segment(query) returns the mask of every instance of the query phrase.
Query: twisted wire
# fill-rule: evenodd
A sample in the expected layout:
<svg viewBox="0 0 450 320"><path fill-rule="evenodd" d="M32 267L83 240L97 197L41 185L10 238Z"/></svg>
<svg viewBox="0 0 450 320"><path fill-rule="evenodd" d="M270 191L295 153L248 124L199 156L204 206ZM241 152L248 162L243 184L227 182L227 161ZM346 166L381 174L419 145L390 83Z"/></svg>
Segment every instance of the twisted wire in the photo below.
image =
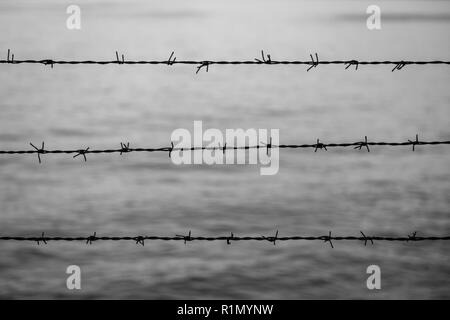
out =
<svg viewBox="0 0 450 320"><path fill-rule="evenodd" d="M225 241L228 245L235 241L266 241L274 244L278 241L284 242L287 241L322 241L329 244L334 249L333 241L357 241L364 242L365 247L369 242L373 245L375 241L380 242L411 242L434 241L446 241L450 240L450 236L417 236L417 232L404 236L367 236L360 230L360 236L333 236L330 230L329 235L313 236L303 236L299 235L291 236L279 236L278 229L274 235L270 236L236 236L232 233L228 236L193 236L190 230L187 235L163 236L138 235L134 236L97 236L96 231L93 235L87 236L75 236L71 237L55 236L46 236L44 232L39 236L33 236L29 237L23 236L0 236L0 241L36 242L38 244L46 244L49 242L84 242L87 244L91 244L96 241L133 241L137 244L144 245L146 241L183 241L184 243L196 241Z"/></svg>
<svg viewBox="0 0 450 320"><path fill-rule="evenodd" d="M370 146L386 146L393 147L412 146L412 151L415 151L417 145L450 145L450 140L434 141L420 141L417 134L415 140L409 140L402 142L376 142L368 141L367 135L363 141L344 143L323 143L318 138L315 144L282 144L278 145L272 144L271 140L267 143L255 145L235 146L218 146L208 147L210 146L188 147L182 148L174 146L172 141L170 146L149 148L131 148L129 143L120 143L120 148L112 149L91 149L91 147L75 149L57 149L51 150L45 149L45 143L38 147L31 143L29 144L34 148L27 150L0 150L0 155L14 155L37 154L39 162L41 163L41 155L50 154L74 154L73 159L82 156L85 161L87 161L87 154L107 154L118 153L121 155L125 153L138 152L167 152L171 158L171 153L177 151L182 152L204 150L219 150L225 152L231 150L266 149L268 153L270 149L278 148L281 149L314 149L315 153L318 149L328 151L328 148L335 148L340 147L344 148L349 147L360 150L364 149L370 152Z"/></svg>
<svg viewBox="0 0 450 320"><path fill-rule="evenodd" d="M177 60L175 56L173 51L167 60L126 60L124 54L120 54L116 51L116 60L75 60L45 59L16 59L9 49L5 60L0 60L0 64L39 64L54 67L54 65L148 65L163 65L172 66L177 64L182 65L196 65L197 69L196 73L203 69L208 73L210 65L304 65L308 66L307 72L321 65L344 65L346 70L353 65L357 71L358 67L367 65L374 66L390 65L395 67L390 71L400 70L409 65L450 65L450 61L440 60L387 60L371 61L351 59L341 60L320 60L316 52L314 56L310 53L310 60L273 60L270 54L266 54L261 50L261 58L256 58L251 60Z"/></svg>

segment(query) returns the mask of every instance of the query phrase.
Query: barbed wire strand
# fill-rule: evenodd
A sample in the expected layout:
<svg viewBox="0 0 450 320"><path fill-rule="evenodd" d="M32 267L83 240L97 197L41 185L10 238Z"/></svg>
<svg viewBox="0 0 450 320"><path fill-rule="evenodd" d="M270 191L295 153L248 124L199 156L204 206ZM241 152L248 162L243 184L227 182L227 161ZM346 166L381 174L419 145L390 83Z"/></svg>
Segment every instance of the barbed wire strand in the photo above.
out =
<svg viewBox="0 0 450 320"><path fill-rule="evenodd" d="M222 146L210 147L187 147L183 148L175 147L172 141L170 147L148 148L131 148L129 143L120 143L120 148L114 149L90 149L90 147L77 149L67 149L63 150L59 149L53 150L49 150L45 149L45 144L43 141L41 147L37 147L32 143L29 144L34 148L30 150L0 150L0 155L12 155L37 154L39 163L42 163L41 155L50 154L74 154L73 159L82 156L85 162L87 159L86 154L105 154L118 153L122 156L124 153L139 152L167 152L170 158L174 151L184 152L188 151L209 150L220 150L225 153L228 150L266 149L268 154L270 150L275 148L284 149L303 149L310 148L317 152L317 150L323 150L328 151L328 148L344 147L352 147L355 149L360 150L364 149L370 152L369 146L386 146L393 147L412 146L412 151L415 151L417 145L450 145L450 141L420 141L417 134L414 140L408 140L404 142L376 142L368 141L367 136L361 141L346 143L325 143L317 139L315 144L282 144L278 145L272 144L272 139L270 138L269 142L256 145L242 146L230 146L226 144Z"/></svg>
<svg viewBox="0 0 450 320"><path fill-rule="evenodd" d="M56 65L108 65L112 64L123 65L163 65L172 66L176 64L191 65L197 65L196 73L203 69L208 73L210 65L304 65L308 66L307 71L316 68L320 65L344 65L346 70L353 66L357 71L359 66L364 65L378 66L387 65L394 65L392 72L400 70L409 65L450 65L450 61L436 60L421 61L405 60L391 60L369 61L351 59L349 60L319 60L318 54L310 55L310 60L273 60L270 54L266 54L261 50L261 58L256 58L252 60L177 60L173 51L167 60L126 60L124 54L119 54L118 50L115 53L116 60L68 60L46 59L29 59L17 60L9 48L7 52L6 60L0 60L0 64L40 64L53 67Z"/></svg>
<svg viewBox="0 0 450 320"><path fill-rule="evenodd" d="M29 237L19 236L0 236L0 241L36 242L38 245L43 244L48 244L48 242L84 242L91 245L96 241L133 241L137 244L144 246L146 241L183 241L184 243L196 241L224 241L228 244L238 241L266 241L275 245L277 241L285 242L286 241L322 241L330 244L331 248L334 248L333 241L361 241L366 246L369 241L373 245L375 241L380 242L408 242L431 241L446 241L450 240L450 236L417 236L417 231L405 236L367 236L360 230L361 236L333 236L330 230L327 235L317 236L280 236L278 231L272 236L236 236L232 233L228 236L193 236L191 231L186 235L164 236L151 236L147 235L129 236L97 236L96 232L89 236L62 237L58 236L53 237L45 235L44 231L40 236Z"/></svg>

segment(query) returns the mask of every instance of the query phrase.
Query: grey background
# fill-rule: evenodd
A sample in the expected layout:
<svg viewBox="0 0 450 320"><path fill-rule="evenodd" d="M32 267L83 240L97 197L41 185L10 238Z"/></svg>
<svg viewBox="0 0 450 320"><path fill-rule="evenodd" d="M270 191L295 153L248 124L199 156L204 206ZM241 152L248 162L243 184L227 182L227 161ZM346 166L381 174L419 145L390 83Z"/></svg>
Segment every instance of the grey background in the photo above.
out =
<svg viewBox="0 0 450 320"><path fill-rule="evenodd" d="M0 235L39 236L44 230L47 235L87 236L96 231L98 235L158 234L170 236L191 231L196 235L272 235L278 229L281 235L326 235L330 229L337 235L359 235L359 230L378 235L406 235L417 230L420 235L449 235L450 174L448 165L450 150L444 146L423 146L414 153L408 148L373 147L371 153L337 149L315 153L310 150L281 150L279 175L261 177L256 166L174 166L164 154L90 155L87 163L69 156L44 156L40 166L34 156L0 156ZM46 148L111 148L128 141L134 146L167 146L174 128L192 128L193 120L202 120L206 128L280 128L280 143L301 143L355 141L367 134L372 140L404 141L419 133L424 140L449 140L449 69L444 66L408 67L393 73L386 67L363 67L357 72L338 66L321 66L307 73L305 66L211 66L209 73L195 74L195 66L78 66L2 65L0 71L0 149L29 149L28 143L46 141ZM51 1L0 1L0 51L3 56L10 47L17 58L114 59L116 49L128 59L167 59L173 50L178 59L254 59L262 48L275 59L309 59L309 54L318 52L321 59L448 59L450 4L446 1L233 1ZM361 243L337 242L334 249L322 242L289 242L273 244L257 242L216 243L147 242L144 248L132 242L58 243L41 246L32 243L0 242L0 298L256 298L281 299L320 298L450 298L448 243L379 243L365 248ZM67 291L65 269L74 263L82 269L82 291ZM382 290L366 290L366 268L373 263L382 267ZM366 30L367 5L378 4L382 11L382 31ZM82 11L82 30L66 30L67 5L78 4Z"/></svg>

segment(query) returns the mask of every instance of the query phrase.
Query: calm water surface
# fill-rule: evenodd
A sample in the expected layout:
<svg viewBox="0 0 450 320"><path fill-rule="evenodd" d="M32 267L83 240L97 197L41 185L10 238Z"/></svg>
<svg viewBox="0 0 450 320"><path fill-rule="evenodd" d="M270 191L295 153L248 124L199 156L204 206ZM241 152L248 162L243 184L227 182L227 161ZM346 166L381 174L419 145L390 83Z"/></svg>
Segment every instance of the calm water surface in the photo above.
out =
<svg viewBox="0 0 450 320"><path fill-rule="evenodd" d="M0 161L0 234L38 236L43 231L48 235L136 235L141 234L174 235L191 231L195 235L272 235L278 229L281 235L351 234L406 235L418 230L420 235L445 235L450 233L450 151L447 147L425 146L416 149L373 147L370 153L335 149L324 152L282 150L279 175L261 177L256 166L174 166L164 154L91 155L85 164L80 158L44 154L41 166L35 156L1 156ZM417 132L424 140L450 140L450 68L437 66L419 67L409 66L393 74L390 67L361 67L358 72L335 66L317 68L307 73L304 66L214 66L196 75L194 66L72 66L2 65L0 75L0 149L22 149L45 140L47 148L110 148L129 141L132 146L167 146L174 128L192 128L194 120L202 120L205 128L280 128L280 143L302 143L352 141L364 138L383 141L412 139ZM31 243L1 242L0 247L0 298L285 298L450 298L449 244L443 242L427 243L379 243L365 248L361 243L337 242L334 249L321 242L279 242L276 246L260 242L218 243L147 242L143 248L131 242L98 242L89 247L81 243L50 243L44 247ZM382 1L382 31L368 31L365 25L367 1L176 1L77 1L82 10L82 31L68 31L65 26L67 1L1 1L0 6L0 51L3 56L10 47L17 58L114 59L116 49L128 59L167 59L173 50L178 59L254 59L262 48L275 59L309 59L309 54L318 52L321 59L449 59L449 1ZM82 270L82 291L70 292L65 287L67 265L79 265ZM366 268L375 263L382 269L382 290L373 292L366 289Z"/></svg>

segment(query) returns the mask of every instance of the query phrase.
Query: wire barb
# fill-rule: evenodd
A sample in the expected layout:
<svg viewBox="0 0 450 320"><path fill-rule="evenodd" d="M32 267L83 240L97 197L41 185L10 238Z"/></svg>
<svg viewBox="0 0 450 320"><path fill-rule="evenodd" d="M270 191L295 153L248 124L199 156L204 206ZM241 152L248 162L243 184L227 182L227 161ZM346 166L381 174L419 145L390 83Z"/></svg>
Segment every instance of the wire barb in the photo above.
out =
<svg viewBox="0 0 450 320"><path fill-rule="evenodd" d="M314 145L315 149L314 152L317 152L318 149L325 149L323 150L328 151L325 144L321 143L320 143L319 139L317 139L317 143Z"/></svg>
<svg viewBox="0 0 450 320"><path fill-rule="evenodd" d="M30 142L30 145L36 150L39 162L41 165L41 159L40 155L43 154L47 153L47 152L44 148L44 142L42 142L42 147L40 148L38 148L35 146Z"/></svg>
<svg viewBox="0 0 450 320"><path fill-rule="evenodd" d="M261 52L262 60L255 58L255 61L259 62L257 63L266 64L271 64L272 62L270 54L264 55L264 51L262 49Z"/></svg>
<svg viewBox="0 0 450 320"><path fill-rule="evenodd" d="M53 70L54 65L54 61L51 59L45 59L47 60L43 60L42 63L42 64L46 65L50 65Z"/></svg>
<svg viewBox="0 0 450 320"><path fill-rule="evenodd" d="M313 68L316 68L319 64L320 63L319 60L318 55L319 54L315 53L316 60L315 61L312 54L310 54L311 60L310 64L312 65L307 69L307 73L308 72Z"/></svg>
<svg viewBox="0 0 450 320"><path fill-rule="evenodd" d="M184 241L185 246L187 241L192 241L191 235L191 231L189 231L188 236L180 235L175 235L179 238L182 238Z"/></svg>
<svg viewBox="0 0 450 320"><path fill-rule="evenodd" d="M262 238L270 242L273 242L274 245L276 245L276 242L278 238L278 235L279 233L277 229L275 236L270 236L268 237L262 236Z"/></svg>
<svg viewBox="0 0 450 320"><path fill-rule="evenodd" d="M116 63L119 64L124 64L125 62L124 58L124 54L121 55L122 60L119 59L119 55L118 51L114 52L116 53Z"/></svg>
<svg viewBox="0 0 450 320"><path fill-rule="evenodd" d="M396 70L400 70L404 67L405 67L407 63L403 61L399 61L401 62L398 62L392 70L393 73Z"/></svg>
<svg viewBox="0 0 450 320"><path fill-rule="evenodd" d="M126 144L121 142L120 145L121 145L120 154L121 156L123 153L127 153L131 152L130 147L129 149L130 144L129 142ZM87 149L86 150L87 152Z"/></svg>
<svg viewBox="0 0 450 320"><path fill-rule="evenodd" d="M356 60L350 60L345 68L346 71L350 66L355 65L355 70L358 70L359 62Z"/></svg>
<svg viewBox="0 0 450 320"><path fill-rule="evenodd" d="M196 74L198 74L200 70L204 67L206 67L206 69L205 69L207 73L209 70L209 64L212 62L208 61L202 61L198 67L197 68Z"/></svg>
<svg viewBox="0 0 450 320"><path fill-rule="evenodd" d="M333 243L332 244L332 239L333 239L331 235L331 231L329 231L329 235L328 236L324 236L322 237L325 243L329 242L331 246L331 248L335 249L334 248Z"/></svg>
<svg viewBox="0 0 450 320"><path fill-rule="evenodd" d="M358 145L354 147L354 149L358 149L360 150L363 148L361 147L366 147L367 151L370 152L369 146L367 138L367 136L365 136L365 141L363 142L358 142Z"/></svg>
<svg viewBox="0 0 450 320"><path fill-rule="evenodd" d="M172 61L172 58L174 54L174 52L173 50L168 60L167 61L167 65L171 66L175 63L176 59L176 58L175 56Z"/></svg>
<svg viewBox="0 0 450 320"><path fill-rule="evenodd" d="M233 232L229 233L231 234L229 238L228 236L226 239L227 245L230 245L231 244L230 241L234 240L234 236Z"/></svg>
<svg viewBox="0 0 450 320"><path fill-rule="evenodd" d="M408 235L408 239L407 242L411 241L415 241L417 240L416 235L417 235L417 231L414 232L410 235Z"/></svg>
<svg viewBox="0 0 450 320"><path fill-rule="evenodd" d="M416 138L415 141L408 140L410 144L412 144L413 147L412 148L413 153L415 151L415 147L416 145L420 145L422 143L419 141L418 134L416 134Z"/></svg>
<svg viewBox="0 0 450 320"><path fill-rule="evenodd" d="M140 245L144 246L145 238L144 236L138 236L133 239L136 241L136 244L142 244Z"/></svg>
<svg viewBox="0 0 450 320"><path fill-rule="evenodd" d="M169 149L169 158L171 158L172 153L174 149L174 144L175 143L171 142L171 147Z"/></svg>
<svg viewBox="0 0 450 320"><path fill-rule="evenodd" d="M86 154L87 152L88 154L89 148L88 146L86 149L84 149L78 150L77 154L76 154L72 157L75 158L81 155L84 157L84 161L86 162L87 161ZM122 153L122 150L121 151Z"/></svg>
<svg viewBox="0 0 450 320"><path fill-rule="evenodd" d="M14 54L11 54L11 50L9 49L8 48L7 57L7 63L14 64ZM10 58L10 53L11 55L11 61Z"/></svg>
<svg viewBox="0 0 450 320"><path fill-rule="evenodd" d="M42 232L41 237L36 240L37 244L40 245L40 241L41 241L45 244L47 244L44 232Z"/></svg>
<svg viewBox="0 0 450 320"><path fill-rule="evenodd" d="M364 246L368 245L367 244L367 241L371 241L372 246L374 243L372 238L371 237L367 237L362 231L359 232L362 234L364 242Z"/></svg>
<svg viewBox="0 0 450 320"><path fill-rule="evenodd" d="M272 148L272 137L269 137L269 141L267 143L261 142L261 145L266 147L266 155L269 155L269 150L273 149ZM258 150L259 146L258 144L257 148Z"/></svg>
<svg viewBox="0 0 450 320"><path fill-rule="evenodd" d="M90 236L89 235L86 239L86 244L92 245L92 242L98 240L98 238L96 236L96 232L94 232L94 234Z"/></svg>

